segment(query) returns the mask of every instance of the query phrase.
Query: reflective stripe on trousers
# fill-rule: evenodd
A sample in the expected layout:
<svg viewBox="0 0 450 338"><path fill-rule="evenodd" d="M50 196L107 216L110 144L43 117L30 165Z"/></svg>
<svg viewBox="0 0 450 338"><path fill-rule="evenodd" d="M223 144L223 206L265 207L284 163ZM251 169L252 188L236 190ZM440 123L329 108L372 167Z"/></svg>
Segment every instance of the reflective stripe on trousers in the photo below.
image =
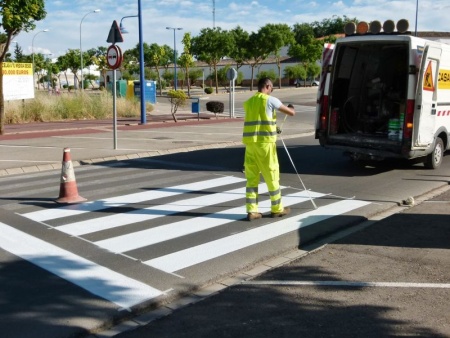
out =
<svg viewBox="0 0 450 338"><path fill-rule="evenodd" d="M246 190L246 208L247 212L258 212L258 186L260 182L260 175L261 173L267 185L271 202L271 212L276 213L283 211L283 206L281 200L281 194L279 182L279 166L276 148L276 143L250 143L246 145L244 167L245 165L245 173L247 181Z"/></svg>

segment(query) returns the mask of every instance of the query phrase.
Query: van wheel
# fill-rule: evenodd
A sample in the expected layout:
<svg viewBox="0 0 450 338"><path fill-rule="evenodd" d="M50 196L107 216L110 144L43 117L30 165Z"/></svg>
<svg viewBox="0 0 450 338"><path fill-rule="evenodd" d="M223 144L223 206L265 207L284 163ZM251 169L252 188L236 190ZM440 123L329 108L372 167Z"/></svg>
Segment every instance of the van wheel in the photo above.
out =
<svg viewBox="0 0 450 338"><path fill-rule="evenodd" d="M439 137L437 137L435 142L433 151L428 155L427 155L426 159L424 163L425 167L429 169L437 169L441 164L443 160L444 152L444 145L442 139Z"/></svg>

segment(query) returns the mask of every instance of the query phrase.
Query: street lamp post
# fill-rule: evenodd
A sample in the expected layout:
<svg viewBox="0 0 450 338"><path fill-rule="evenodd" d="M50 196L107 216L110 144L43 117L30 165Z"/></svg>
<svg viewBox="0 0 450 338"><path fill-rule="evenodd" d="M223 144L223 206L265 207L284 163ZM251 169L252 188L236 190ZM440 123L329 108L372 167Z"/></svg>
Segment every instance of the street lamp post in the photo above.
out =
<svg viewBox="0 0 450 338"><path fill-rule="evenodd" d="M49 29L45 29L38 32L33 36L32 43L32 62L33 80L33 87L34 89L35 77L35 71L34 54L34 40L36 36L40 33L47 32L49 31Z"/></svg>
<svg viewBox="0 0 450 338"><path fill-rule="evenodd" d="M81 20L80 25L80 57L81 73L80 77L81 81L81 90L85 89L84 88L83 83L83 61L82 42L82 23L85 17L90 14L95 13L97 13L101 11L100 9L96 9L96 10L86 13Z"/></svg>
<svg viewBox="0 0 450 338"><path fill-rule="evenodd" d="M144 65L144 54L143 41L142 18L142 11L141 0L138 0L138 15L139 37L139 57L140 79L140 96L141 118L141 124L146 124L146 106L144 92L145 88L144 87L145 74Z"/></svg>
<svg viewBox="0 0 450 338"><path fill-rule="evenodd" d="M416 6L415 21L415 36L417 36L418 19L418 0L416 0Z"/></svg>
<svg viewBox="0 0 450 338"><path fill-rule="evenodd" d="M127 34L128 32L122 24L123 19L133 17L138 17L139 43L139 70L140 92L140 101L141 119L140 124L146 124L146 106L144 92L144 83L145 79L144 60L143 40L142 21L142 9L141 2L142 1L138 0L138 15L126 16L122 17L119 28L122 34Z"/></svg>
<svg viewBox="0 0 450 338"><path fill-rule="evenodd" d="M167 27L165 28L169 30L172 29L174 33L174 90L177 90L177 72L176 55L176 33L175 35L176 30L181 30L184 28L178 27Z"/></svg>

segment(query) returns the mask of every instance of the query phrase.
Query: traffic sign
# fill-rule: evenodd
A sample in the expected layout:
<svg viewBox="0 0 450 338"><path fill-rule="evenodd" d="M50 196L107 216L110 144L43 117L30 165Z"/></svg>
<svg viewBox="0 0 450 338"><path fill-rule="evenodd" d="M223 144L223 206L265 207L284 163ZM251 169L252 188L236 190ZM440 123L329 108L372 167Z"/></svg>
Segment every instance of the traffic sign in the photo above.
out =
<svg viewBox="0 0 450 338"><path fill-rule="evenodd" d="M124 41L118 24L116 20L114 20L112 24L111 28L108 35L107 42L112 43L122 42Z"/></svg>
<svg viewBox="0 0 450 338"><path fill-rule="evenodd" d="M231 81L233 81L237 79L237 73L236 69L232 68L229 68L226 73L227 79Z"/></svg>
<svg viewBox="0 0 450 338"><path fill-rule="evenodd" d="M122 52L119 46L113 45L112 45L108 48L107 53L107 62L109 66L111 69L115 69L119 68L122 62Z"/></svg>

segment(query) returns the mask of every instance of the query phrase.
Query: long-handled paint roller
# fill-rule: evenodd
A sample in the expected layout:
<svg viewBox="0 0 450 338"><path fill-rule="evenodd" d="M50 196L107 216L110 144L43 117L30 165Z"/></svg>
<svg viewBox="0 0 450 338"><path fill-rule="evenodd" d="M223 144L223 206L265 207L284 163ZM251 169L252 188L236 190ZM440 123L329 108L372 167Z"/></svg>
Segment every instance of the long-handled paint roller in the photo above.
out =
<svg viewBox="0 0 450 338"><path fill-rule="evenodd" d="M288 156L295 171L305 191L307 191L310 200L314 207L314 209L317 209L317 207L311 195L309 190L307 189L306 188L300 176L292 159L284 141L281 135L283 125L288 115L285 115L285 117L281 125L281 127L277 128L277 132L279 135L279 137L281 140ZM288 105L288 107L293 108L293 106L292 105Z"/></svg>

